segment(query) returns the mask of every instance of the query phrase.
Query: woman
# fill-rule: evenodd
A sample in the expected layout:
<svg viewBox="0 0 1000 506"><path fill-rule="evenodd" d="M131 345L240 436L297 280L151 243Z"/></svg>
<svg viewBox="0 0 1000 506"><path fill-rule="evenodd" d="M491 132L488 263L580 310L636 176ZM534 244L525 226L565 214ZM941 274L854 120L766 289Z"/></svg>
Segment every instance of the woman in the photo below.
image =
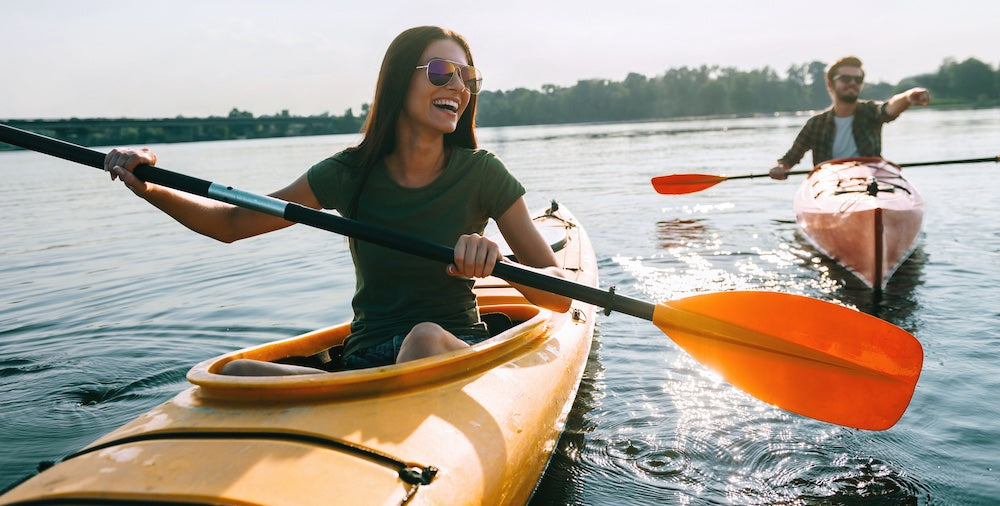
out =
<svg viewBox="0 0 1000 506"><path fill-rule="evenodd" d="M320 162L272 196L314 208L334 209L348 217L398 230L436 242L455 245L454 262L444 268L434 262L362 242L350 241L357 279L351 335L345 340L343 365L353 369L403 362L466 347L490 337L484 324L479 320L471 278L490 276L496 261L504 261L497 244L481 235L488 219L492 217L520 262L561 278L553 253L533 225L523 195L525 190L494 155L478 149L474 130L476 99L481 80L464 37L437 27L417 27L402 32L386 51L360 144ZM128 188L194 231L227 243L283 228L292 222L221 203L210 202L141 181L131 173L138 164L156 164L157 157L149 149L118 149L109 152L104 163L113 180L121 179ZM245 360L228 363L225 373L251 375L297 374L323 372L309 368ZM570 299L527 287L515 286L533 303L562 313L569 309Z"/></svg>

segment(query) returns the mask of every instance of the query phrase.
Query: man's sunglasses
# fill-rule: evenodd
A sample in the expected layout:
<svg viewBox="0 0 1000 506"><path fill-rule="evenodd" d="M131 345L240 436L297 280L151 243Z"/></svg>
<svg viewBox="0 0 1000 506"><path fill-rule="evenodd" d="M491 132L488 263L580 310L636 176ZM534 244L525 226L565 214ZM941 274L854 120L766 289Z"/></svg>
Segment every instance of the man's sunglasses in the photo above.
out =
<svg viewBox="0 0 1000 506"><path fill-rule="evenodd" d="M475 67L461 64L442 59L435 58L428 61L426 65L417 66L416 69L426 69L426 74L429 81L434 86L441 87L446 85L451 82L457 72L460 74L460 80L471 94L475 95L480 91L482 82L482 75Z"/></svg>
<svg viewBox="0 0 1000 506"><path fill-rule="evenodd" d="M852 82L852 81L856 84L863 84L864 80L864 76L860 76L839 74L833 79L841 82L846 84Z"/></svg>

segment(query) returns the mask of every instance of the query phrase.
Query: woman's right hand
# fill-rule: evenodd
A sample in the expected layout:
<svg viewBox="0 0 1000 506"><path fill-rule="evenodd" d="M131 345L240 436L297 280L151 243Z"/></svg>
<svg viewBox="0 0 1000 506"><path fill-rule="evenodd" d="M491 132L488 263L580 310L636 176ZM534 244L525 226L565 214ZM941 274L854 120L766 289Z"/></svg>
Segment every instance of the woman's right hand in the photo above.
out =
<svg viewBox="0 0 1000 506"><path fill-rule="evenodd" d="M479 234L473 233L460 236L455 246L453 263L447 266L446 271L450 276L473 278L481 278L490 276L496 263L502 259L499 250L499 246L492 240Z"/></svg>
<svg viewBox="0 0 1000 506"><path fill-rule="evenodd" d="M138 165L155 165L157 158L155 154L147 148L114 148L105 156L104 169L109 172L112 180L119 179L134 193L141 197L148 191L147 184L132 173Z"/></svg>

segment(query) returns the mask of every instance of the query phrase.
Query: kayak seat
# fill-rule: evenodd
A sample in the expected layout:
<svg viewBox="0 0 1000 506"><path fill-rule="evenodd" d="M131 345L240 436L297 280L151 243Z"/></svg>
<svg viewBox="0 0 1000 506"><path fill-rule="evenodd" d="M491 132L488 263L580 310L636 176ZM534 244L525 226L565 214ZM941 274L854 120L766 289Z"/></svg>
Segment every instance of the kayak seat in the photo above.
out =
<svg viewBox="0 0 1000 506"><path fill-rule="evenodd" d="M312 355L306 356L292 356L274 360L275 363L301 366L319 369L329 372L343 371L342 360L343 345L336 345ZM491 338L515 326L515 324L507 314L499 312L481 314L481 320L486 326Z"/></svg>
<svg viewBox="0 0 1000 506"><path fill-rule="evenodd" d="M499 334L511 328L515 325L511 318L507 314L500 312L494 312L481 314L480 319L486 326L491 337Z"/></svg>
<svg viewBox="0 0 1000 506"><path fill-rule="evenodd" d="M343 346L338 344L330 348L321 351L315 354L307 356L292 356L274 360L275 363L301 366L319 369L329 372L334 372L343 370L341 360L342 358Z"/></svg>

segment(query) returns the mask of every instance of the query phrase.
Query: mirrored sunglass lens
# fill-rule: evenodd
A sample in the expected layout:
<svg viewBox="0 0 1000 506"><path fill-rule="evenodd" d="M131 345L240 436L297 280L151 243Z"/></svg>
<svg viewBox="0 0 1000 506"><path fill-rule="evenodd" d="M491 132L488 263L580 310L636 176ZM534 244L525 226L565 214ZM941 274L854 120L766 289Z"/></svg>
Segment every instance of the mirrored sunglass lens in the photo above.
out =
<svg viewBox="0 0 1000 506"><path fill-rule="evenodd" d="M462 79L466 86L472 94L476 94L480 89L482 81L482 76L476 68L468 66L463 68L462 73Z"/></svg>
<svg viewBox="0 0 1000 506"><path fill-rule="evenodd" d="M428 80L435 86L445 86L452 78L455 71L455 66L449 62L441 60L432 60L428 63L427 70Z"/></svg>

